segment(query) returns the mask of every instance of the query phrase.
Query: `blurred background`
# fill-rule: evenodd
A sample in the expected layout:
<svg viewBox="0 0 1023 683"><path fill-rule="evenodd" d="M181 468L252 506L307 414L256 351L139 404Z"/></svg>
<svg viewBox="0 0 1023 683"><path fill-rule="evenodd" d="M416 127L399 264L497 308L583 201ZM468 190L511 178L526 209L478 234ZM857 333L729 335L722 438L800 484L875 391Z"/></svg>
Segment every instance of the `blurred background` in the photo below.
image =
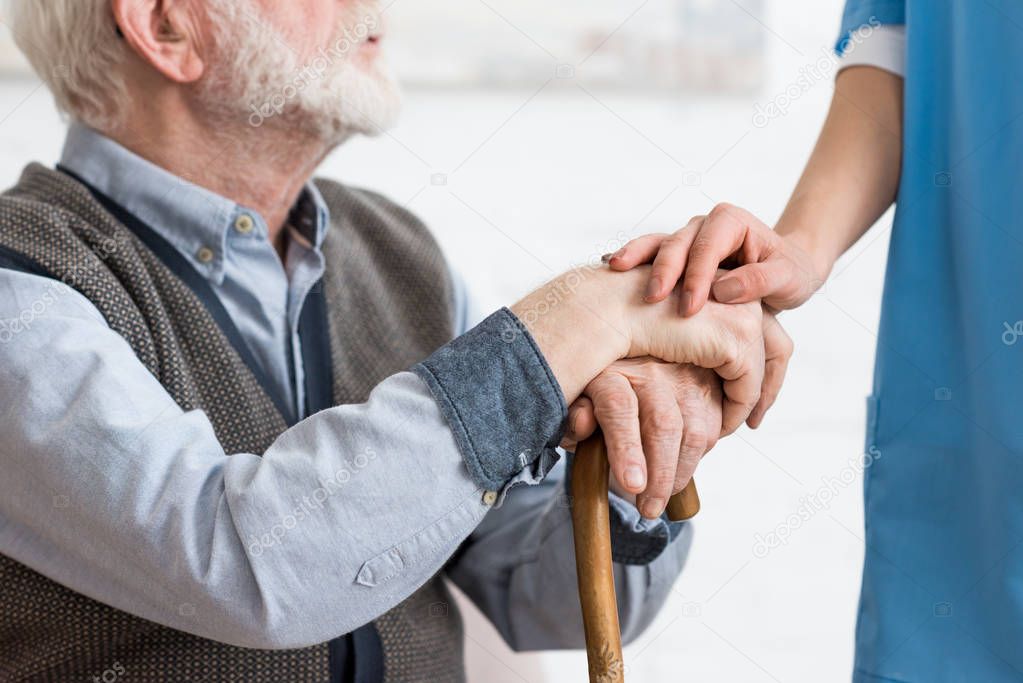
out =
<svg viewBox="0 0 1023 683"><path fill-rule="evenodd" d="M382 191L425 218L486 309L509 303L554 274L595 259L641 233L674 230L722 200L746 207L771 224L777 219L823 122L837 65L831 54L843 2L837 0L436 0L385 0L390 54L406 85L406 108L400 125L380 138L354 140L328 159L320 173ZM890 218L886 216L838 265L829 284L806 306L781 318L797 346L782 395L763 427L727 438L705 459L697 475L703 502L690 561L655 624L625 652L628 677L634 681L824 681L849 679L863 548L860 456ZM64 128L44 87L24 66L0 23L0 186L10 186L27 161L56 162ZM465 605L471 681L494 683L584 680L586 667L582 652L523 654L512 653L473 607ZM773 548L764 541L785 538Z"/></svg>

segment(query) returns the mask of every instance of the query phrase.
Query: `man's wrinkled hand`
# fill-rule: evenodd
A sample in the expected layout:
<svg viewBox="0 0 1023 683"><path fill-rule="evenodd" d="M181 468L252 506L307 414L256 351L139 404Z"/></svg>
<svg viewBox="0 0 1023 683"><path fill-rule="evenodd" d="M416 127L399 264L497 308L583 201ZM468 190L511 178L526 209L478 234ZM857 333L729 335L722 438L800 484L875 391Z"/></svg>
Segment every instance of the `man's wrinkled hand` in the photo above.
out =
<svg viewBox="0 0 1023 683"><path fill-rule="evenodd" d="M650 356L671 363L688 363L713 370L721 377L724 396L721 435L731 433L747 419L759 402L765 371L764 313L759 302L726 305L710 301L697 316L679 317L677 295L673 293L668 299L652 304L643 301L642 290L649 277L649 266L617 272L604 268L582 267L551 281L510 307L528 331L569 403L578 398L593 379L618 359Z"/></svg>
<svg viewBox="0 0 1023 683"><path fill-rule="evenodd" d="M721 380L713 371L691 365L667 363L651 358L637 358L618 361L606 369L587 386L584 394L570 406L566 435L562 445L569 451L600 427L608 449L608 457L613 476L611 486L618 495L631 500L634 496L638 509L646 518L656 518L663 512L669 496L681 490L687 484L703 455L715 445L722 430L722 395Z"/></svg>
<svg viewBox="0 0 1023 683"><path fill-rule="evenodd" d="M731 434L741 426L760 402L765 374L765 337L764 312L760 303L722 304L712 301L708 302L697 316L682 318L675 314L677 293L673 293L668 299L652 305L640 304L648 309L647 325L637 337L636 346L629 356L649 355L656 358L697 365L714 370L722 379L723 397L723 415L720 436ZM689 327L676 325L676 321L687 323Z"/></svg>

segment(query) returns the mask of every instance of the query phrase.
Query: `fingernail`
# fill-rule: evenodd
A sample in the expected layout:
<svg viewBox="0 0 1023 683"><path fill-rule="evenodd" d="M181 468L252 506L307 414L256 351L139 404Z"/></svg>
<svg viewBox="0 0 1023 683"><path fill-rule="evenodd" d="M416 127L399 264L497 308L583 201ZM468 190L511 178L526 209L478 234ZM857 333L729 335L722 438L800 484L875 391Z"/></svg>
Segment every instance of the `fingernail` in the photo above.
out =
<svg viewBox="0 0 1023 683"><path fill-rule="evenodd" d="M722 303L727 303L739 297L742 293L742 287L739 281L734 278L727 278L716 282L713 286L713 293L715 298Z"/></svg>
<svg viewBox="0 0 1023 683"><path fill-rule="evenodd" d="M607 264L614 260L622 258L625 254L626 250L624 247L612 253L604 254L602 257L602 263Z"/></svg>
<svg viewBox="0 0 1023 683"><path fill-rule="evenodd" d="M643 504L643 516L649 519L655 519L659 517L663 511L664 507L664 499L660 498L647 498Z"/></svg>
<svg viewBox="0 0 1023 683"><path fill-rule="evenodd" d="M573 436L579 432L578 424L577 424L581 416L581 411L578 409L573 409L569 411L568 421L567 422L568 430Z"/></svg>
<svg viewBox="0 0 1023 683"><path fill-rule="evenodd" d="M649 282L646 291L645 299L651 299L657 296L661 291L662 287L660 278L654 277Z"/></svg>
<svg viewBox="0 0 1023 683"><path fill-rule="evenodd" d="M679 310L682 315L687 315L692 304L693 296L691 292L687 291L683 291L680 297L680 301Z"/></svg>
<svg viewBox="0 0 1023 683"><path fill-rule="evenodd" d="M645 484L645 477L642 469L637 466L630 466L625 469L624 474L625 483L629 488L638 489L642 489Z"/></svg>

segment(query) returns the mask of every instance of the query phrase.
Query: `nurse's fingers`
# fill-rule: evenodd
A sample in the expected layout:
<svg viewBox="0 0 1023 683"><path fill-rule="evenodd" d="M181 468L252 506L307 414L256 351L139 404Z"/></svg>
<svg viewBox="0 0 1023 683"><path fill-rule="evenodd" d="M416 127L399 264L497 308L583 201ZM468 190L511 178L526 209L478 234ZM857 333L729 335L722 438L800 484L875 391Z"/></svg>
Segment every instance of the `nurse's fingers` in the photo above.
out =
<svg viewBox="0 0 1023 683"><path fill-rule="evenodd" d="M799 283L798 279L793 277L793 264L785 258L771 258L765 261L742 266L727 273L713 283L712 292L715 299L722 303L744 303L762 299L775 298L780 294L783 300L789 299L788 290L797 287Z"/></svg>
<svg viewBox="0 0 1023 683"><path fill-rule="evenodd" d="M647 292L646 299L651 302L663 300L671 292L684 270L689 246L706 217L701 215L694 217L681 229L672 234L654 233L642 236L629 241L620 249L604 258L612 269L621 271L628 270L642 264L653 262L651 282L656 278L662 285L655 287L651 285Z"/></svg>
<svg viewBox="0 0 1023 683"><path fill-rule="evenodd" d="M678 231L664 240L654 260L651 271L651 275L645 294L645 301L652 303L661 301L670 294L680 279L685 269L690 248L698 233L704 221L704 217L696 217L684 228Z"/></svg>
<svg viewBox="0 0 1023 683"><path fill-rule="evenodd" d="M612 269L622 271L628 270L642 264L649 263L657 254L663 241L670 236L666 233L652 233L635 238L629 241L617 251L604 258Z"/></svg>
<svg viewBox="0 0 1023 683"><path fill-rule="evenodd" d="M769 245L769 238L775 234L764 223L745 210L728 204L718 204L707 216L690 247L681 296L681 313L688 317L696 314L705 305L720 264L738 251L744 263L758 262Z"/></svg>

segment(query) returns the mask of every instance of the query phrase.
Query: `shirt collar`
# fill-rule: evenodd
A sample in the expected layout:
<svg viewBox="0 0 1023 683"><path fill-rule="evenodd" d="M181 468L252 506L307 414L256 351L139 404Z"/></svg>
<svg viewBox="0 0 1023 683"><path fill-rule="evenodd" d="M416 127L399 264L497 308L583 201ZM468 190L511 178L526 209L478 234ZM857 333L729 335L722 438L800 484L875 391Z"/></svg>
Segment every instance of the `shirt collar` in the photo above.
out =
<svg viewBox="0 0 1023 683"><path fill-rule="evenodd" d="M227 235L232 230L256 239L268 239L268 231L264 219L257 212L175 175L135 154L99 132L75 121L70 127L59 163L146 223L185 257L202 275L219 284L223 281ZM329 211L321 194L312 182L307 182L289 218L289 224L313 249L318 250L324 238L329 221Z"/></svg>

